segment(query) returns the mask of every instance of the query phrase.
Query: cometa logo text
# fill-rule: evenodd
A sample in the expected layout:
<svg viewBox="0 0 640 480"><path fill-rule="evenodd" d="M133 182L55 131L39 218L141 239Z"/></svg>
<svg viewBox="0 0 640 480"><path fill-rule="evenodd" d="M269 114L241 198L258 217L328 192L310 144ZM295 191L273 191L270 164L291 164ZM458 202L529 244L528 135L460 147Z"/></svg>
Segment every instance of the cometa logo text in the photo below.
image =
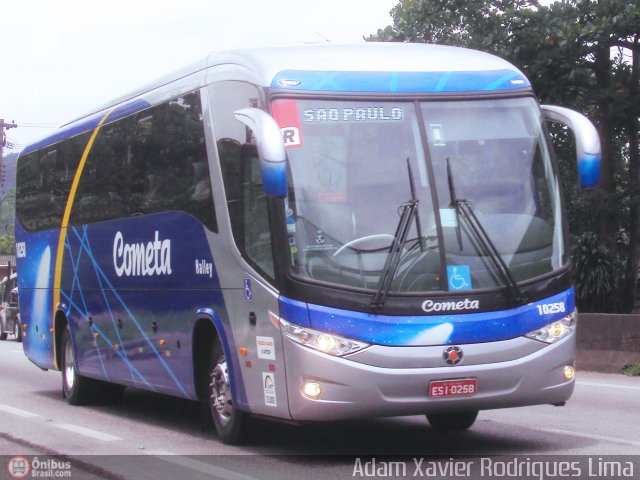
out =
<svg viewBox="0 0 640 480"><path fill-rule="evenodd" d="M145 244L144 242L130 244L125 242L122 233L118 231L114 237L113 250L113 259L115 271L118 277L127 276L138 276L171 275L172 271L171 266L171 241L168 239L160 240L159 232L155 230L155 235L154 240Z"/></svg>
<svg viewBox="0 0 640 480"><path fill-rule="evenodd" d="M479 309L479 300L470 300L468 298L458 301L449 301L435 302L432 300L425 300L422 305L422 309L427 313L434 312L443 312L465 310L475 310Z"/></svg>

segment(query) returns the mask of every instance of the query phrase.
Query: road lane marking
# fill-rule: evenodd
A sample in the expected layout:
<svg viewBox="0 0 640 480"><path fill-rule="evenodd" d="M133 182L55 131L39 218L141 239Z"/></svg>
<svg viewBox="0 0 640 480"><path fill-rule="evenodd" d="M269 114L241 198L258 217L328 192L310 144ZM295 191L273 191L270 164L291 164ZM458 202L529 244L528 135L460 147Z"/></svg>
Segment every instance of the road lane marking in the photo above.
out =
<svg viewBox="0 0 640 480"><path fill-rule="evenodd" d="M153 456L172 456L177 455L177 454L164 450L156 450L158 449L151 450L147 450L146 448L143 450L141 450L141 453L146 455Z"/></svg>
<svg viewBox="0 0 640 480"><path fill-rule="evenodd" d="M618 388L634 390L640 390L640 386L626 385L615 384L609 383L605 383L593 382L577 380L577 385L581 385L588 386L604 388Z"/></svg>
<svg viewBox="0 0 640 480"><path fill-rule="evenodd" d="M40 415L34 413L23 410L7 405L0 404L0 410L10 414L16 415L25 418L32 418L37 417Z"/></svg>
<svg viewBox="0 0 640 480"><path fill-rule="evenodd" d="M627 445L636 446L640 446L640 441L630 440L623 439L619 437L612 437L586 433L564 430L558 429L538 428L534 429L543 432L566 435L574 436L596 440L604 442L608 442Z"/></svg>
<svg viewBox="0 0 640 480"><path fill-rule="evenodd" d="M157 459L196 471L224 479L225 480L259 480L254 477L243 474L206 463L181 456L158 456Z"/></svg>
<svg viewBox="0 0 640 480"><path fill-rule="evenodd" d="M105 441L116 441L123 440L122 438L108 434L95 430L80 426L71 424L62 424L54 423L53 425L59 428L76 433L95 439Z"/></svg>

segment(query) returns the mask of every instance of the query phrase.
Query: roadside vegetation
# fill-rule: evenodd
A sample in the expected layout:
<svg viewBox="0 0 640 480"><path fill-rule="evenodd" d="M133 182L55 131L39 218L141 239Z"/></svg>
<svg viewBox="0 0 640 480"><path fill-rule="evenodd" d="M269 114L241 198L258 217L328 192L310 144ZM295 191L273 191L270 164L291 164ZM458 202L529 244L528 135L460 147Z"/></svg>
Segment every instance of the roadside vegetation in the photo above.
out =
<svg viewBox="0 0 640 480"><path fill-rule="evenodd" d="M0 204L0 255L15 255L15 250L14 225L15 219L15 190L11 188L4 196Z"/></svg>
<svg viewBox="0 0 640 480"><path fill-rule="evenodd" d="M628 376L640 376L640 364L629 364L631 365L626 365L622 368L621 373Z"/></svg>

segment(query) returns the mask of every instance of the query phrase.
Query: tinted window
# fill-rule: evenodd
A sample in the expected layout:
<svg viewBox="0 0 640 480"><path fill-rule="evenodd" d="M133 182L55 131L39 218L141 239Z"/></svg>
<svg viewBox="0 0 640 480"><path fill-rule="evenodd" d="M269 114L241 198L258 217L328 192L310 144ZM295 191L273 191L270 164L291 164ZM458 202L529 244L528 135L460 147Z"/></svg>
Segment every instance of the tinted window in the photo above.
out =
<svg viewBox="0 0 640 480"><path fill-rule="evenodd" d="M71 217L70 224L82 224L117 218L175 210L185 211L200 219L210 230L217 231L206 152L199 92L195 92L104 126L97 136L88 158L78 189Z"/></svg>
<svg viewBox="0 0 640 480"><path fill-rule="evenodd" d="M77 167L83 151L89 139L90 133L85 133L66 140L60 143L32 153L20 158L17 169L17 187L16 212L19 220L23 227L29 231L35 231L60 228L69 193Z"/></svg>
<svg viewBox="0 0 640 480"><path fill-rule="evenodd" d="M199 91L194 92L104 126L97 136L88 157L78 187L70 219L70 224L83 224L130 216L174 210L186 211L199 219L212 231L217 231L206 152ZM91 134L88 132L20 158L17 172L17 216L25 229L32 231L60 228L74 176Z"/></svg>

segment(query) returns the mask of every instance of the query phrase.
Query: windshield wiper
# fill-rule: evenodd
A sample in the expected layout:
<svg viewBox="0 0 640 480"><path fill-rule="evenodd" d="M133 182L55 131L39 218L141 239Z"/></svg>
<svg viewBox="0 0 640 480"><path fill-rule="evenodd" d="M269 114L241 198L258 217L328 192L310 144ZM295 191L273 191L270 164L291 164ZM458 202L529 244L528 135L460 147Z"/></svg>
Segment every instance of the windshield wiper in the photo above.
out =
<svg viewBox="0 0 640 480"><path fill-rule="evenodd" d="M476 215L469 201L463 198L461 199L456 197L453 177L451 172L450 159L447 157L447 173L450 195L451 207L455 208L457 216L459 213L466 221L476 238L485 254L490 258L493 263L496 270L509 290L514 301L520 304L526 302L526 298L514 279L510 269L498 251L494 243L484 228L482 224ZM457 231L458 241L462 251L462 241L460 236L459 223L457 222Z"/></svg>
<svg viewBox="0 0 640 480"><path fill-rule="evenodd" d="M418 211L418 207L419 201L416 195L412 171L409 158L407 158L407 165L412 199L401 205L402 212L395 232L393 241L389 249L382 272L377 291L370 304L370 308L381 308L384 304L402 257L402 253L407 240L408 235L415 218L421 253L424 252L424 241L422 237L421 226Z"/></svg>

